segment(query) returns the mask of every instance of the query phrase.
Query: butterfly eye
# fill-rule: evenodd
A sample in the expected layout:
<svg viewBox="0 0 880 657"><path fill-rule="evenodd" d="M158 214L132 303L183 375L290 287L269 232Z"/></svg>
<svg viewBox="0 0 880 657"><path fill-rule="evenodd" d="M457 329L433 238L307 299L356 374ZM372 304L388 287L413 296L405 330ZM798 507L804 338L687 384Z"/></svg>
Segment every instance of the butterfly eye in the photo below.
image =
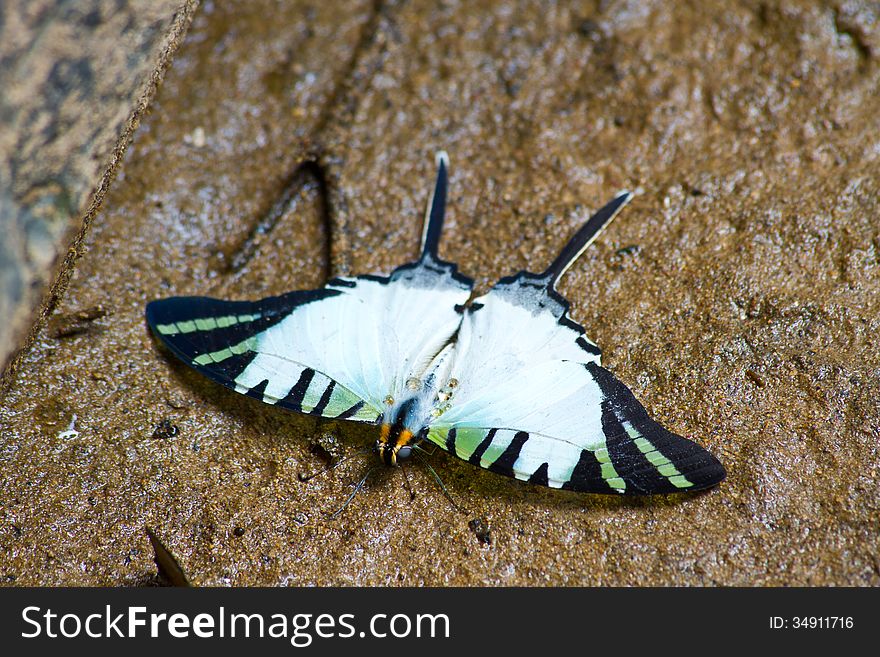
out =
<svg viewBox="0 0 880 657"><path fill-rule="evenodd" d="M404 461L408 459L412 456L412 446L401 446L398 451L396 457L398 461Z"/></svg>

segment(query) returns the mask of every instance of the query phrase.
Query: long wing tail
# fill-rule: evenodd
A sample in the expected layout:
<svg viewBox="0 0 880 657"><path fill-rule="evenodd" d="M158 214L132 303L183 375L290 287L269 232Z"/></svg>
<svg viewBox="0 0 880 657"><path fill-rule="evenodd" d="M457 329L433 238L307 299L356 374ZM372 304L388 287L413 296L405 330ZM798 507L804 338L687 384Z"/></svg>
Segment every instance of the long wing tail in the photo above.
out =
<svg viewBox="0 0 880 657"><path fill-rule="evenodd" d="M427 207L423 230L422 243L422 260L429 257L434 260L438 260L438 246L444 220L448 181L449 156L445 151L438 151L435 156L437 171L435 186Z"/></svg>
<svg viewBox="0 0 880 657"><path fill-rule="evenodd" d="M615 217L626 204L634 197L630 192L624 191L619 194L611 201L594 214L578 231L570 240L551 264L539 277L548 279L548 286L553 287L558 280Z"/></svg>

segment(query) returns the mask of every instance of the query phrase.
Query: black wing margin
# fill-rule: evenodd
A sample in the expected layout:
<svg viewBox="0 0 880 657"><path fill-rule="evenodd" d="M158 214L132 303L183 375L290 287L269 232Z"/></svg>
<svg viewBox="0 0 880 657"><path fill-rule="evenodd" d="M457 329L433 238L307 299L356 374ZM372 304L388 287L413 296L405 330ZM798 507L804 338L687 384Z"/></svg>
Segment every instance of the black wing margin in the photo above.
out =
<svg viewBox="0 0 880 657"><path fill-rule="evenodd" d="M202 373L223 384L234 388L234 380L247 366L256 354L247 347L249 339L287 317L296 307L340 293L331 289L320 290L297 291L256 301L229 301L206 297L174 297L153 301L147 304L145 313L147 322L155 335L179 358ZM227 357L217 361L204 358L205 354L219 353L229 349L232 353Z"/></svg>
<svg viewBox="0 0 880 657"><path fill-rule="evenodd" d="M626 487L619 491L629 494L652 494L704 490L719 483L727 476L724 468L718 459L708 451L694 442L670 432L652 419L627 386L615 378L609 371L591 362L586 367L602 391L602 426L609 458L619 478L623 480ZM594 490L601 477L596 473L588 477L585 470L579 478L577 471L566 487L576 490Z"/></svg>

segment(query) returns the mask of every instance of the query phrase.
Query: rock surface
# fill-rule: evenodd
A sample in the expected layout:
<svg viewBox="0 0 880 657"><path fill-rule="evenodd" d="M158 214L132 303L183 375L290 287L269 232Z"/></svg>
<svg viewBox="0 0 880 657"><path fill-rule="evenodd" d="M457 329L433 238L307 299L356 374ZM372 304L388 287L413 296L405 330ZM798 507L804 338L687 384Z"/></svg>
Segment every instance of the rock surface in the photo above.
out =
<svg viewBox="0 0 880 657"><path fill-rule="evenodd" d="M105 0L13 0L0 3L0 228L0 318L0 368L4 365L35 319L35 311L55 273L55 265L73 239L74 244L62 271L70 268L81 233L101 201L132 132L147 105L194 8L194 0L163 0L131 3ZM44 307L51 307L66 285L66 276L58 279Z"/></svg>
<svg viewBox="0 0 880 657"><path fill-rule="evenodd" d="M577 3L482 2L478 13L457 2L299 2L203 6L87 238L66 296L9 378L0 416L0 577L17 584L136 584L153 582L155 567L145 525L152 527L196 584L359 584L880 585L880 297L878 23L873 5L854 2L724 3L606 2L589 11ZM730 476L708 494L632 500L562 493L508 480L438 452L431 461L466 514L456 513L425 469L411 468L412 500L399 470L381 472L336 520L327 520L369 462L355 458L329 475L302 484L298 477L373 440L370 429L314 422L223 390L160 352L142 320L146 301L179 293L251 298L320 285L330 272L386 272L415 255L436 148L452 156L449 216L440 251L485 287L503 274L544 267L586 215L622 187L638 191L636 199L567 275L561 288L611 368L661 422L719 454Z"/></svg>

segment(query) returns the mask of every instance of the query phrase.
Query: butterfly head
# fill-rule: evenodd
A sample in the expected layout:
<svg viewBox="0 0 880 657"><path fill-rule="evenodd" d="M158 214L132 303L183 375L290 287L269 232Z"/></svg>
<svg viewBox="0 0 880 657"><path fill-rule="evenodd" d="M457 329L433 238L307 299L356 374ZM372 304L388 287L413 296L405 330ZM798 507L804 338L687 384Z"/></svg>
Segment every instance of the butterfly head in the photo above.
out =
<svg viewBox="0 0 880 657"><path fill-rule="evenodd" d="M413 441L413 432L397 428L393 425L385 423L381 426L380 435L376 442L374 450L382 461L388 466L396 466L412 457Z"/></svg>
<svg viewBox="0 0 880 657"><path fill-rule="evenodd" d="M380 434L374 446L374 451L385 464L391 466L398 466L412 458L419 443L423 441L427 435L428 430L427 426L415 433L398 425L383 423L380 429Z"/></svg>
<svg viewBox="0 0 880 657"><path fill-rule="evenodd" d="M411 458L415 447L427 435L427 428L423 428L418 420L419 399L412 398L400 404L396 404L383 415L380 427L380 433L373 450L386 465L397 466Z"/></svg>

